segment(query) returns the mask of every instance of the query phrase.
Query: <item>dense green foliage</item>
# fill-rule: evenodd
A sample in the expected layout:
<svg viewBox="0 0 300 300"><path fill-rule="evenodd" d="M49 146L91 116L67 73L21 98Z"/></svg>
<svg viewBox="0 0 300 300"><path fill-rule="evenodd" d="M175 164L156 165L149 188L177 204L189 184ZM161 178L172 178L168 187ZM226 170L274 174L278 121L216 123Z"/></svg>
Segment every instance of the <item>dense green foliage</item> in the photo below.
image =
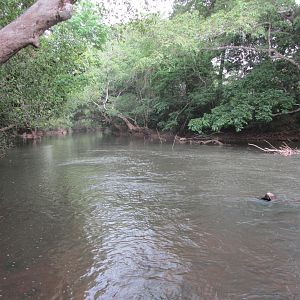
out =
<svg viewBox="0 0 300 300"><path fill-rule="evenodd" d="M125 117L133 124L154 129L172 131L177 133L215 131L227 129L239 131L249 126L264 125L278 116L296 110L300 104L300 53L300 9L293 0L266 0L262 6L260 0L213 0L207 1L197 0L183 1L177 0L174 11L170 19L162 19L156 16L108 27L101 23L101 9L87 1L78 2L76 15L70 20L53 28L42 40L40 49L26 48L16 55L0 68L0 127L14 125L22 129L66 127L87 127L103 125L122 124ZM13 0L1 6L1 27L8 23L33 2Z"/></svg>
<svg viewBox="0 0 300 300"><path fill-rule="evenodd" d="M17 0L7 0L5 1L1 1L0 4L0 28L4 27L6 25L11 22L15 19L22 13L31 5L34 3L34 0L21 0L23 1Z"/></svg>
<svg viewBox="0 0 300 300"><path fill-rule="evenodd" d="M218 131L224 128L231 128L238 131L252 124L264 124L272 121L276 115L294 110L300 102L299 77L299 9L293 1L265 1L263 8L260 1L223 1L189 1L179 2L171 19L164 20L154 17L124 25L116 26L112 32L109 42L97 58L100 68L94 74L95 78L92 84L81 95L82 99L91 96L89 92L94 91L90 106L86 105L87 111L93 110L112 122L116 120L115 116L122 114L141 126L177 132L196 131Z"/></svg>
<svg viewBox="0 0 300 300"><path fill-rule="evenodd" d="M71 20L57 26L41 40L41 46L38 50L31 47L25 49L17 54L1 67L0 72L0 91L1 95L0 110L0 125L4 126L14 124L19 127L24 128L49 128L58 121L63 123L60 125L67 125L68 121L67 113L68 109L68 98L71 93L79 89L86 84L87 79L85 76L86 69L91 65L92 57L91 53L92 49L99 49L104 42L106 34L106 29L101 23L98 9L87 2L83 2L76 7L78 11Z"/></svg>
<svg viewBox="0 0 300 300"><path fill-rule="evenodd" d="M287 74L288 72L286 64L278 63L271 63L267 61L258 66L243 78L229 83L224 87L223 92L222 99L217 106L212 109L209 113L204 113L203 117L191 120L189 125L192 130L199 131L206 129L211 129L216 132L225 127L232 127L239 131L253 121L266 123L272 121L273 114L292 110L297 98L299 98L299 88L297 89L299 78L296 77L297 72L291 74Z"/></svg>

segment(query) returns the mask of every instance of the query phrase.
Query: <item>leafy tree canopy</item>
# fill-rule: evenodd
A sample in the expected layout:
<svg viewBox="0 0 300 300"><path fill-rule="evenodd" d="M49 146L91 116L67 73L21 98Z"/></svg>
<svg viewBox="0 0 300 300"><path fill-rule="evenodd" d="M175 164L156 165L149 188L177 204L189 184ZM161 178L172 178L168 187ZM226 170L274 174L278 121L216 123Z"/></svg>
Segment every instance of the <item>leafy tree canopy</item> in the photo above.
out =
<svg viewBox="0 0 300 300"><path fill-rule="evenodd" d="M218 131L226 128L239 131L250 126L267 124L280 115L296 113L300 103L299 73L300 69L300 9L293 0L266 0L263 6L260 0L177 0L175 4L174 14L167 20L155 15L123 24L104 26L101 17L103 9L89 1L77 2L76 14L68 21L56 26L43 37L39 51L30 47L11 59L0 71L1 102L0 107L0 126L15 124L22 128L49 127L59 124L66 126L123 124L125 119L138 126L183 133L189 132ZM30 5L31 1L12 1L2 9L2 26ZM18 3L16 11L11 8Z"/></svg>

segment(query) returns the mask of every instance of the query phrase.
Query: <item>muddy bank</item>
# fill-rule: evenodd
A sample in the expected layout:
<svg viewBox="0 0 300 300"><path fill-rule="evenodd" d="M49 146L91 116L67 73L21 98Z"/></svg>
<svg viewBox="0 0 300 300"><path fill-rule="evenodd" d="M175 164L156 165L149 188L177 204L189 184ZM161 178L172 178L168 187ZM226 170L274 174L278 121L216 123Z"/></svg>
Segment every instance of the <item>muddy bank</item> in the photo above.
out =
<svg viewBox="0 0 300 300"><path fill-rule="evenodd" d="M225 143L239 143L258 142L262 142L266 140L268 141L277 142L299 142L300 140L300 130L284 130L286 131L274 132L250 132L228 133L223 133L212 135L214 136Z"/></svg>
<svg viewBox="0 0 300 300"><path fill-rule="evenodd" d="M256 143L267 141L276 143L289 142L300 142L300 130L295 129L291 130L273 131L263 132L253 131L231 132L227 132L207 134L175 134L171 132L160 132L156 130L140 127L134 130L130 130L126 127L122 127L114 130L109 130L109 134L112 134L116 136L132 136L152 142L165 143L188 144L213 144L217 145L228 144L239 144ZM45 136L64 136L73 132L71 129L56 129L58 130L38 131L24 132L18 135L25 139L38 139ZM73 133L83 132L78 130ZM106 130L101 129L104 133Z"/></svg>
<svg viewBox="0 0 300 300"><path fill-rule="evenodd" d="M277 132L240 132L216 133L204 135L179 135L168 132L160 132L156 130L147 129L147 130L144 129L140 131L114 131L113 134L119 136L124 136L129 135L144 139L153 142L159 142L163 143L170 142L178 144L214 144L218 145L225 144L236 144L256 142L262 142L266 141L278 143L285 142L300 142L300 130L288 130Z"/></svg>
<svg viewBox="0 0 300 300"><path fill-rule="evenodd" d="M38 139L39 139L45 136L64 136L71 132L70 131L69 129L58 129L54 130L50 130L44 131L40 130L30 131L26 131L18 135L22 138L31 140Z"/></svg>

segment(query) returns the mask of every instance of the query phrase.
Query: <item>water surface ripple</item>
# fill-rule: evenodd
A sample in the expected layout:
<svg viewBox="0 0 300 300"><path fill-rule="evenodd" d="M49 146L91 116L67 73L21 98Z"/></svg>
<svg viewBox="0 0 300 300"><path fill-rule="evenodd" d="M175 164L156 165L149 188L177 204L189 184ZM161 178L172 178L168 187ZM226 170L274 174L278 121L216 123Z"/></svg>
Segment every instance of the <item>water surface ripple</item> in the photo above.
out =
<svg viewBox="0 0 300 300"><path fill-rule="evenodd" d="M13 150L0 164L0 299L206 299L300 299L300 228L299 157L286 158L274 155L268 155L243 147L178 146L150 144L125 138L111 138L99 135L84 135L61 139L46 139L39 145L28 144ZM256 200L256 196L263 195L268 189L278 195L278 201L271 203Z"/></svg>

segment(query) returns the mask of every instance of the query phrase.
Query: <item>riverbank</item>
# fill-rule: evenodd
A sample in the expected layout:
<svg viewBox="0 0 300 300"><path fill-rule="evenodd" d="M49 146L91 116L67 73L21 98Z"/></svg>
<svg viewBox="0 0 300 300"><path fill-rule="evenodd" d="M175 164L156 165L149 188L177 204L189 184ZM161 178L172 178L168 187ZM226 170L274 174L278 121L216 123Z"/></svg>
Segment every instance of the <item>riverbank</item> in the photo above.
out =
<svg viewBox="0 0 300 300"><path fill-rule="evenodd" d="M164 143L167 142L172 142L178 144L238 144L245 143L262 142L267 141L276 143L289 142L300 142L300 130L286 130L282 131L262 132L247 131L238 132L216 133L204 135L179 135L168 132L161 132L152 130L147 130L131 132L127 131L114 132L115 135L130 135L147 140L151 141Z"/></svg>
<svg viewBox="0 0 300 300"><path fill-rule="evenodd" d="M19 134L20 137L24 139L29 139L29 140L33 139L33 140L41 138L46 136L64 136L71 132L71 130L70 129L58 128L60 129L52 130L46 130L44 131L40 130L36 130L28 132L24 132L21 134Z"/></svg>
<svg viewBox="0 0 300 300"><path fill-rule="evenodd" d="M293 129L293 130L272 131L264 132L255 131L229 132L206 134L207 135L201 134L191 134L181 135L168 132L160 132L157 130L142 128L136 131L129 131L125 126L119 129L121 130L98 129L109 135L110 134L117 136L132 136L149 142L160 143L187 144L203 145L244 144L253 143L263 145L267 141L277 146L287 143L288 144L295 148L300 142L300 130ZM16 138L21 138L26 141L34 141L39 140L45 137L63 137L73 133L84 132L90 132L85 127L84 131L60 128L55 130L36 131L32 131L20 133L6 132L10 142L5 141L0 147L0 157L5 156L6 151L13 145ZM92 131L98 131L95 127Z"/></svg>

